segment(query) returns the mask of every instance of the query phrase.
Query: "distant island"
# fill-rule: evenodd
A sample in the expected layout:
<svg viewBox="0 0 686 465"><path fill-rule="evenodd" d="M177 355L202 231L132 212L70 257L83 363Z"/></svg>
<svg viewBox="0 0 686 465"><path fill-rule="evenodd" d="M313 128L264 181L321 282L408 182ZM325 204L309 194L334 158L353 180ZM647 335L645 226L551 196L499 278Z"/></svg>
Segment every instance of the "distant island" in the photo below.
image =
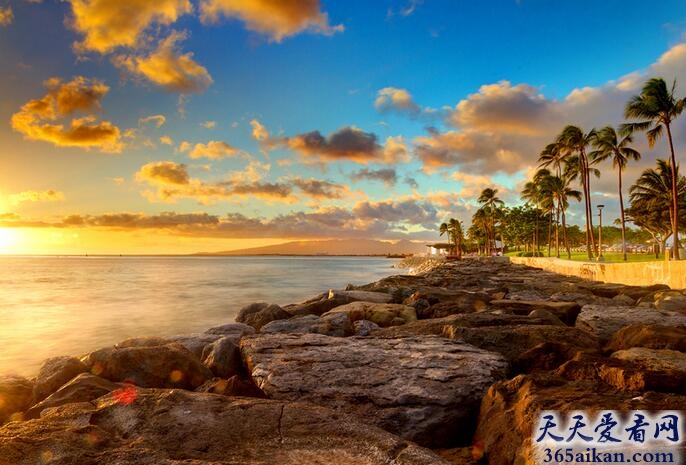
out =
<svg viewBox="0 0 686 465"><path fill-rule="evenodd" d="M335 256L339 255L378 256L401 256L426 253L426 246L424 242L415 242L407 240L401 240L397 242L393 242L365 239L345 239L341 240L295 241L275 245L235 250L192 254L198 256L260 255L291 255L314 256L326 255Z"/></svg>

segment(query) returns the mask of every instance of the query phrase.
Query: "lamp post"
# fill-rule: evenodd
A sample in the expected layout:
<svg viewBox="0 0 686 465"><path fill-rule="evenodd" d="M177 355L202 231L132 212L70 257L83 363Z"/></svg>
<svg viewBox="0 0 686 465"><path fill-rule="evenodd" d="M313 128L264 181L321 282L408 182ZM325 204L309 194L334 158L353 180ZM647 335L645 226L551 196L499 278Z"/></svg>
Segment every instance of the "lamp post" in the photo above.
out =
<svg viewBox="0 0 686 465"><path fill-rule="evenodd" d="M605 206L601 204L597 205L597 206L599 213L599 241L598 261L604 261L604 259L602 249L602 210Z"/></svg>

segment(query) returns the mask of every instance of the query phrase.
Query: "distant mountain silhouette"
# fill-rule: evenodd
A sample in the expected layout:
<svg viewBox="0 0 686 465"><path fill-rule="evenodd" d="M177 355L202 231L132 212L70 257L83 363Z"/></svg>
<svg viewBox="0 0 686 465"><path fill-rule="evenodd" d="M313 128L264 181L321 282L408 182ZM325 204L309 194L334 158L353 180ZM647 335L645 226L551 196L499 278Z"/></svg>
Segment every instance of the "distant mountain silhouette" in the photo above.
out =
<svg viewBox="0 0 686 465"><path fill-rule="evenodd" d="M347 239L343 240L296 241L282 244L228 251L223 251L212 253L200 253L195 255L359 255L418 254L427 252L426 243L403 240L394 243L376 240L360 239Z"/></svg>

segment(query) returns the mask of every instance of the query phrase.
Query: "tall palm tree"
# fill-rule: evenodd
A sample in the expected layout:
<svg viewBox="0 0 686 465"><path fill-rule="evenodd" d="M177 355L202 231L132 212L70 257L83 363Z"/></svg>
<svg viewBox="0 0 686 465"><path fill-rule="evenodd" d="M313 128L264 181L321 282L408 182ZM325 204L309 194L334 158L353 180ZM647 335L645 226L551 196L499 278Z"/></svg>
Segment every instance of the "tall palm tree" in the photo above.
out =
<svg viewBox="0 0 686 465"><path fill-rule="evenodd" d="M561 219L563 235L563 243L569 259L571 260L571 252L567 236L566 215L566 211L569 206L569 199L574 199L581 202L582 197L581 192L575 189L570 186L571 178L563 173L563 176L555 177L551 182L551 189L558 206L558 211L561 215Z"/></svg>
<svg viewBox="0 0 686 465"><path fill-rule="evenodd" d="M586 133L577 126L569 125L562 130L556 141L561 145L563 151L568 154L566 158L567 162L573 169L572 180L577 174L580 178L585 205L586 233L586 244L589 260L594 259L595 242L593 231L592 216L590 196L591 191L589 175L591 171L590 164L586 150L591 144L595 137L595 130ZM569 157L574 153L576 157Z"/></svg>
<svg viewBox="0 0 686 465"><path fill-rule="evenodd" d="M534 175L533 182L537 185L540 198L540 205L544 210L548 212L549 221L548 224L548 257L551 257L551 251L552 243L551 241L553 229L553 219L555 216L556 205L552 185L550 181L553 177L549 170L541 167ZM556 245L556 253L559 253L559 235L557 226L555 231Z"/></svg>
<svg viewBox="0 0 686 465"><path fill-rule="evenodd" d="M551 166L555 168L555 172L557 176L561 176L565 159L568 155L561 144L558 142L554 142L547 145L541 152L539 156L539 166L543 168L547 168Z"/></svg>
<svg viewBox="0 0 686 465"><path fill-rule="evenodd" d="M663 78L652 78L645 83L640 95L636 95L630 99L625 108L625 118L639 119L639 121L627 123L620 128L624 133L631 133L635 131L646 131L648 143L651 149L666 130L670 154L670 165L674 168L671 172L671 195L673 250L673 258L679 261L678 213L679 209L677 167L671 129L671 122L683 112L686 98L679 99L675 97L676 81L675 79L670 90Z"/></svg>
<svg viewBox="0 0 686 465"><path fill-rule="evenodd" d="M540 188L540 184L535 181L528 181L524 186L521 192L521 198L527 202L534 206L535 216L535 225L533 235L533 247L536 252L540 252L539 229L539 222L541 219L544 200L544 195Z"/></svg>
<svg viewBox="0 0 686 465"><path fill-rule="evenodd" d="M612 158L613 166L618 172L618 188L620 208L620 215L622 234L622 244L623 260L627 262L625 217L624 208L622 186L622 172L625 168L629 160L638 160L642 157L638 151L628 146L633 142L631 134L623 136L621 139L613 127L607 126L598 131L593 144L597 150L588 155L595 161L598 162Z"/></svg>
<svg viewBox="0 0 686 465"><path fill-rule="evenodd" d="M660 211L669 210L669 221L673 226L674 220L674 210L670 207L672 203L672 182L674 175L671 164L663 159L658 159L656 169L646 169L630 188L630 198L632 209L651 211ZM679 200L683 200L683 198L686 194L686 178L677 174L677 195ZM668 236L663 238L663 249L668 237ZM665 259L669 260L669 254L665 253Z"/></svg>
<svg viewBox="0 0 686 465"><path fill-rule="evenodd" d="M486 188L481 193L477 200L482 206L481 208L487 212L491 219L490 228L493 237L489 237L487 248L489 255L491 250L491 238L495 249L495 208L498 206L504 206L504 202L499 198L497 196L497 189L491 188Z"/></svg>
<svg viewBox="0 0 686 465"><path fill-rule="evenodd" d="M446 223L441 223L439 230L441 236L445 234L447 235L451 243L452 255L455 255L458 260L461 260L462 256L462 244L464 237L464 233L461 221L454 218L452 218Z"/></svg>

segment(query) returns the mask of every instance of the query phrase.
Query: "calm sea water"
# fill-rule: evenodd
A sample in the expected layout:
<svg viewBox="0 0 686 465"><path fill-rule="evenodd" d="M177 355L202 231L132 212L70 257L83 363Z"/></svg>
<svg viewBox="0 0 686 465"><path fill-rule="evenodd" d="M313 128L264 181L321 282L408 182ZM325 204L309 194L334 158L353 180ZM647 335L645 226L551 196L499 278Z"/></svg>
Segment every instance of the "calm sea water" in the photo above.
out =
<svg viewBox="0 0 686 465"><path fill-rule="evenodd" d="M155 335L166 336L203 331L213 326L233 322L240 307L253 302L265 301L282 305L299 302L331 288L344 288L348 283L364 284L398 272L391 267L398 261L384 258L330 257L1 257L0 262L0 374L16 373L28 376L36 374L42 360L57 355L79 355L130 337Z"/></svg>

